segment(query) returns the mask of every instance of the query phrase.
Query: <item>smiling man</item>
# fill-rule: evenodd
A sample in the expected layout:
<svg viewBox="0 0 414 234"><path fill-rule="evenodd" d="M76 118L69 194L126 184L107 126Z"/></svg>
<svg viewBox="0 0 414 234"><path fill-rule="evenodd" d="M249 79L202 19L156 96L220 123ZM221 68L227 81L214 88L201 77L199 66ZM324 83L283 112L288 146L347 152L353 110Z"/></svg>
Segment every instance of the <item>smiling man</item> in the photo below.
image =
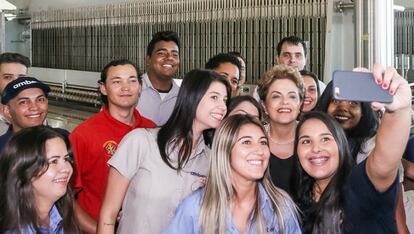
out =
<svg viewBox="0 0 414 234"><path fill-rule="evenodd" d="M173 78L175 78L179 68L180 62L179 49L180 51L180 43L177 34L171 31L161 31L154 34L152 39L147 46L147 54L145 60L147 67L147 72L142 75L142 91L140 100L138 103L137 108L143 116L155 122L158 126L162 126L167 121L171 114L176 101L179 89L178 85L174 82Z"/></svg>
<svg viewBox="0 0 414 234"><path fill-rule="evenodd" d="M107 162L115 152L121 139L129 132L136 128L142 128L155 127L155 123L141 115L135 108L139 98L141 90L141 79L138 74L135 64L127 60L115 60L106 65L101 73L100 86L101 97L104 104L101 112L94 115L79 125L70 135L70 141L72 145L75 158L76 172L74 188L77 193L77 199L75 203L75 209L82 231L86 233L96 233L96 228L99 212L107 182L109 170Z"/></svg>
<svg viewBox="0 0 414 234"><path fill-rule="evenodd" d="M2 93L6 85L19 77L25 76L27 75L28 67L30 67L30 61L27 57L17 53L8 52L0 54L0 94ZM4 117L2 105L0 103L0 135L4 134L8 129L10 124L8 120Z"/></svg>
<svg viewBox="0 0 414 234"><path fill-rule="evenodd" d="M11 136L22 129L25 128L41 125L46 118L48 110L48 101L47 96L51 89L45 84L33 77L21 77L12 81L6 85L2 93L1 102L3 105L4 116L10 120L11 124L6 133L0 136L0 151L1 151ZM54 129L64 136L69 135L66 130L54 128Z"/></svg>

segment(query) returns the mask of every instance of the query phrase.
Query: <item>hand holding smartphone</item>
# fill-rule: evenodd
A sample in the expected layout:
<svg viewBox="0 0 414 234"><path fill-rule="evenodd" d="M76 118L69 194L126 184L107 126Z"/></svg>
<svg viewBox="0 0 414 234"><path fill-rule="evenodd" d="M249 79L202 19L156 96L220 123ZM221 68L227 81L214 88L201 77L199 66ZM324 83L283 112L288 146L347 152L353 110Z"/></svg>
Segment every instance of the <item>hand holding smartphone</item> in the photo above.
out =
<svg viewBox="0 0 414 234"><path fill-rule="evenodd" d="M333 74L333 89L334 99L339 100L355 101L364 102L370 102L391 103L393 100L393 96L389 94L388 90L383 89L381 86L376 83L372 73L365 72L343 71L335 71Z"/></svg>

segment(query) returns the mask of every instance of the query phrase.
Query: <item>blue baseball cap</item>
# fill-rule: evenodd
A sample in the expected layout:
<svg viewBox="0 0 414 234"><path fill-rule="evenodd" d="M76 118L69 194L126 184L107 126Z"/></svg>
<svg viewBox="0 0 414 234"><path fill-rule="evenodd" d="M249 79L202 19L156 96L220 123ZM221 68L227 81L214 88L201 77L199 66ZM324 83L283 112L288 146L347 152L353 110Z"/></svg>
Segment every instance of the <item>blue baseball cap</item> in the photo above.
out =
<svg viewBox="0 0 414 234"><path fill-rule="evenodd" d="M20 77L6 85L1 96L1 103L4 105L8 103L9 101L15 97L21 92L26 89L31 88L38 88L42 90L44 93L46 97L50 91L50 90L49 86L40 81L33 77Z"/></svg>

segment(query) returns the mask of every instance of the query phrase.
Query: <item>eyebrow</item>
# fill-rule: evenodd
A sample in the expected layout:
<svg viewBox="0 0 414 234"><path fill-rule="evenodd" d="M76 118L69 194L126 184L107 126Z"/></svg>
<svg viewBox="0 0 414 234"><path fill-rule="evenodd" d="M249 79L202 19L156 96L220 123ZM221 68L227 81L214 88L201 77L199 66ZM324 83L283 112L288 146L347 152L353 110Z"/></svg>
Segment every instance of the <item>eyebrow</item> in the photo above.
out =
<svg viewBox="0 0 414 234"><path fill-rule="evenodd" d="M26 100L26 99L30 100L30 97L21 97L16 100ZM41 95L35 97L36 99L40 97L46 97L46 95L45 94L41 94Z"/></svg>
<svg viewBox="0 0 414 234"><path fill-rule="evenodd" d="M323 133L318 136L334 136L330 133ZM310 138L310 136L306 135L301 135L303 136L299 136L298 140L299 138L299 140L303 138Z"/></svg>
<svg viewBox="0 0 414 234"><path fill-rule="evenodd" d="M58 159L63 157L63 158L71 155L68 154L70 153L67 154L62 156L58 155L54 155L46 159L48 160L56 158L58 158Z"/></svg>
<svg viewBox="0 0 414 234"><path fill-rule="evenodd" d="M119 76L115 76L113 77L109 77L110 80L121 79L123 78ZM131 76L127 77L128 79L131 78L139 78L135 75L129 75Z"/></svg>
<svg viewBox="0 0 414 234"><path fill-rule="evenodd" d="M166 48L160 48L156 50L155 51L155 52L164 51L168 52L168 49ZM172 50L171 51L171 52L175 52L178 53L179 51L175 49L174 49Z"/></svg>

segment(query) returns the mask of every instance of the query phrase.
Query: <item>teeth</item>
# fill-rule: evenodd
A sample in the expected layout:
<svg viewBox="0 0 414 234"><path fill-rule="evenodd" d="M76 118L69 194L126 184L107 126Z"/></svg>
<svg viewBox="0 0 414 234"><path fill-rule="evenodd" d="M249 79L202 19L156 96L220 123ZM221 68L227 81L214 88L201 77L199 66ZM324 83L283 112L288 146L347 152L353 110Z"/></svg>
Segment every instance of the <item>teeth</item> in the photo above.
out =
<svg viewBox="0 0 414 234"><path fill-rule="evenodd" d="M289 113L292 111L289 109L279 109L278 112L281 113Z"/></svg>
<svg viewBox="0 0 414 234"><path fill-rule="evenodd" d="M339 120L347 120L350 118L345 116L340 116L336 115L335 118Z"/></svg>
<svg viewBox="0 0 414 234"><path fill-rule="evenodd" d="M322 164L328 160L328 158L326 157L321 157L319 158L315 158L310 160L311 163L314 164L318 164L318 165Z"/></svg>
<svg viewBox="0 0 414 234"><path fill-rule="evenodd" d="M63 182L67 182L67 178L60 178L58 179L54 179L53 182L59 183Z"/></svg>
<svg viewBox="0 0 414 234"><path fill-rule="evenodd" d="M252 165L261 165L262 163L262 161L260 160L248 160L248 163Z"/></svg>
<svg viewBox="0 0 414 234"><path fill-rule="evenodd" d="M223 119L223 115L221 114L211 114L212 117L218 120L222 120Z"/></svg>
<svg viewBox="0 0 414 234"><path fill-rule="evenodd" d="M37 115L29 115L26 117L32 118L36 118L40 117L40 114L35 114Z"/></svg>
<svg viewBox="0 0 414 234"><path fill-rule="evenodd" d="M165 64L161 66L166 67L172 68L172 65L168 64Z"/></svg>

